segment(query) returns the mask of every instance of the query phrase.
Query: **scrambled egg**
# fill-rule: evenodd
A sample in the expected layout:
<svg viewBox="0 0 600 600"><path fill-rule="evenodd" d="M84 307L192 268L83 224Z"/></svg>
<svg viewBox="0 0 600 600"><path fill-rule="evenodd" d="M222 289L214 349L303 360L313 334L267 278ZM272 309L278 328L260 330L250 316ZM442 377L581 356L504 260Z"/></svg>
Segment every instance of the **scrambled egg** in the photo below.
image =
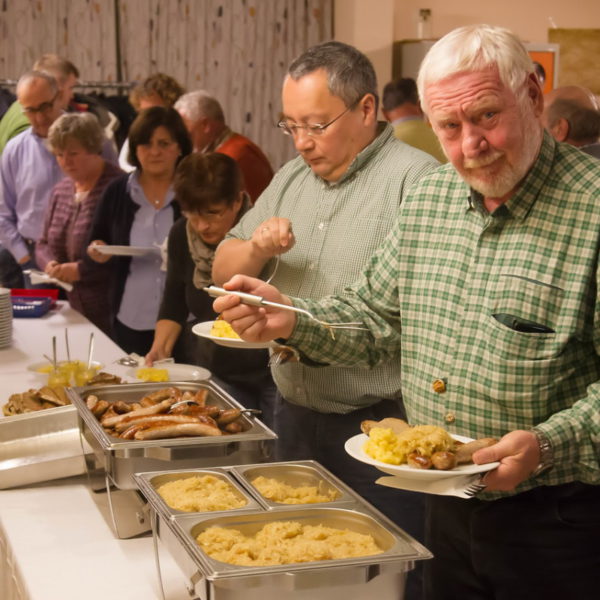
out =
<svg viewBox="0 0 600 600"><path fill-rule="evenodd" d="M237 333L236 333L228 322L222 319L215 320L211 329L210 334L215 337L224 338L229 338L240 339Z"/></svg>
<svg viewBox="0 0 600 600"><path fill-rule="evenodd" d="M319 486L301 486L295 487L284 483L272 478L267 478L263 476L259 476L250 482L260 492L262 496L274 502L286 504L303 504L329 502L335 500L339 494L333 488L324 493L319 493Z"/></svg>
<svg viewBox="0 0 600 600"><path fill-rule="evenodd" d="M417 452L423 456L430 457L434 452L454 450L454 441L448 432L442 428L430 425L413 426L399 434L394 433L390 428L373 427L369 433L369 438L363 448L366 454L379 461L390 464L398 465L407 463L407 455L413 452Z"/></svg>
<svg viewBox="0 0 600 600"><path fill-rule="evenodd" d="M262 566L348 558L379 554L383 552L372 536L345 529L338 529L321 525L304 525L294 521L275 521L267 524L253 535L247 536L235 529L213 526L200 533L196 539L203 551L215 560L231 564L246 566Z"/></svg>
<svg viewBox="0 0 600 600"><path fill-rule="evenodd" d="M247 501L238 495L231 485L219 478L212 475L206 475L201 477L195 476L167 482L157 488L157 492L172 509L189 512L219 511L240 508L246 505Z"/></svg>
<svg viewBox="0 0 600 600"><path fill-rule="evenodd" d="M169 381L169 374L167 369L163 369L152 367L143 367L136 370L136 378L146 382L162 382Z"/></svg>

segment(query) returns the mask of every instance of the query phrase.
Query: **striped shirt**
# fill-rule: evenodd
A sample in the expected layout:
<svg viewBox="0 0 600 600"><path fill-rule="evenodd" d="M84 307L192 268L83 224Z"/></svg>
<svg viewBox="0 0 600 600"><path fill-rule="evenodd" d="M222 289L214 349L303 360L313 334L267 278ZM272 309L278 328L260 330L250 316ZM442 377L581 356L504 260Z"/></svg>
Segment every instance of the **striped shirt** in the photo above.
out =
<svg viewBox="0 0 600 600"><path fill-rule="evenodd" d="M255 205L226 237L248 240L258 225L272 216L286 217L291 221L296 241L292 249L281 256L280 263L272 283L287 294L311 298L337 293L357 278L371 256L384 240L396 219L398 208L409 187L438 164L432 157L395 139L391 125L386 125L373 142L358 154L342 178L332 185L314 174L300 156L292 160L279 171ZM344 367L316 368L296 362L289 362L273 367L273 377L285 400L325 413L344 413L373 404L383 398L396 399L401 398L399 365L395 360L382 363L366 373L363 369ZM273 271L273 260L262 273L265 278Z"/></svg>
<svg viewBox="0 0 600 600"><path fill-rule="evenodd" d="M424 178L402 206L399 219L380 251L373 258L361 278L339 298L328 298L319 303L299 299L295 304L312 310L318 317L332 321L363 321L371 332L338 332L333 342L325 331L301 317L289 343L299 348L304 355L317 362L369 366L401 356L403 397L412 424L433 424L470 437L501 436L512 430L535 427L548 435L554 449L555 467L538 478L525 480L516 490L576 481L600 485L600 317L598 256L600 240L600 163L570 146L557 144L546 133L538 158L515 195L490 215L484 210L481 198L472 193L449 164ZM433 381L444 380L444 393L434 391Z"/></svg>

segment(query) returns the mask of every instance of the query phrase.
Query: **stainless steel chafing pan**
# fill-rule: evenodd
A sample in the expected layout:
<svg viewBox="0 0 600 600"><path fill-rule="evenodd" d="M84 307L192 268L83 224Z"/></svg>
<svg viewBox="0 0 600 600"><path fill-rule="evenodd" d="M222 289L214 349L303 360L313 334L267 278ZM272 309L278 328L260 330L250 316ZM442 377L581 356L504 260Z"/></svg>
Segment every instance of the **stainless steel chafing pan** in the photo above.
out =
<svg viewBox="0 0 600 600"><path fill-rule="evenodd" d="M9 417L0 418L0 489L21 486L85 473L85 465L80 443L76 410L72 405Z"/></svg>
<svg viewBox="0 0 600 600"><path fill-rule="evenodd" d="M171 529L171 534L162 536L189 582L188 589L203 600L263 600L270 597L298 600L327 600L346 597L358 600L370 600L375 597L402 599L406 573L414 567L414 561L432 557L430 553L416 541L369 509L368 505L360 503L352 509L316 507L306 508L293 511L276 509L271 511L232 515L208 516L176 516L169 522L161 521L160 527ZM253 534L269 522L293 519L305 525L324 525L372 535L383 552L375 555L353 558L288 564L284 565L247 567L228 564L214 560L205 554L196 541L196 537L211 525L237 529L246 534Z"/></svg>
<svg viewBox="0 0 600 600"><path fill-rule="evenodd" d="M217 478L231 486L236 497L247 501L243 507L229 509L224 512L250 511L260 509L260 505L252 495L242 487L230 473L230 469L217 467L194 470L183 470L143 473L135 473L134 479L139 489L155 510L162 516L169 519L176 515L190 514L190 513L171 508L158 493L158 488L165 483L181 480L193 477L202 477L206 475L210 475Z"/></svg>
<svg viewBox="0 0 600 600"><path fill-rule="evenodd" d="M261 499L262 503L269 509L278 508L289 508L296 509L300 506L310 506L314 504L290 503L283 503L272 500L263 496L257 488L252 483L255 478L261 476L295 487L302 487L307 486L316 487L320 494L329 495L332 491L336 497L325 503L328 507L349 502L356 502L359 497L351 492L343 483L316 461L305 461L272 463L248 465L238 465L232 468L235 475Z"/></svg>
<svg viewBox="0 0 600 600"><path fill-rule="evenodd" d="M167 387L176 387L183 391L197 391L205 388L208 393L207 403L216 405L222 408L243 408L238 402L213 382L207 381L127 384L71 389L68 394L77 411L82 443L89 444L92 450L85 455L89 485L97 505L117 537L122 538L131 537L150 530L145 501L136 488L132 475L137 472L162 471L169 469L189 469L218 466L235 463L240 464L266 461L270 455L272 442L277 436L256 418L249 416L242 416L243 431L236 434L213 437L186 437L139 441L122 439L108 435L88 407L85 401L89 392L109 402L120 400L129 404L138 401L145 395Z"/></svg>

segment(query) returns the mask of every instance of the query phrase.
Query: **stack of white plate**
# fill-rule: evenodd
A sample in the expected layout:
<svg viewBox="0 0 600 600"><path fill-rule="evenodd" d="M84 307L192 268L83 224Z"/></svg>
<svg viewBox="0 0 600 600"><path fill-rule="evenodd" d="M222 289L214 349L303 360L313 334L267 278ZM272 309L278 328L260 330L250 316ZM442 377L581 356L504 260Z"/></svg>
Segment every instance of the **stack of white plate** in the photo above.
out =
<svg viewBox="0 0 600 600"><path fill-rule="evenodd" d="M12 307L10 289L0 287L0 348L6 348L10 346L12 341Z"/></svg>

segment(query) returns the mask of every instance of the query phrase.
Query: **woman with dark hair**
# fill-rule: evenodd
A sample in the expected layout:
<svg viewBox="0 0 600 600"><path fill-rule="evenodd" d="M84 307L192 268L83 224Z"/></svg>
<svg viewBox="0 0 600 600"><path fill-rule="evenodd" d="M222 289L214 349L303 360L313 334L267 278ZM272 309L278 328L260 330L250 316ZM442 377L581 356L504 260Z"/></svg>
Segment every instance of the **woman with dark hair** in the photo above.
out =
<svg viewBox="0 0 600 600"><path fill-rule="evenodd" d="M173 107L178 98L185 93L185 89L172 77L163 73L156 73L151 75L133 88L129 95L129 102L137 112L156 106L161 106L167 108ZM129 162L129 144L126 138L119 154L119 165L123 171L128 172L133 171L135 167Z"/></svg>
<svg viewBox="0 0 600 600"><path fill-rule="evenodd" d="M167 276L153 343L146 357L146 363L151 366L154 361L174 355L178 361L194 363L208 368L228 392L246 407L262 409L265 420L269 420L269 407L276 391L268 367L268 354L266 350L235 349L219 346L208 340L198 337L191 333L191 327L197 322L211 320L217 317L212 308L212 300L202 288L212 284L211 273L212 262L217 245L250 207L250 199L242 189L241 173L235 160L223 154L217 153L202 154L194 153L182 160L176 171L174 185L177 200L184 216L174 224L169 234ZM190 312L195 319L188 322Z"/></svg>
<svg viewBox="0 0 600 600"><path fill-rule="evenodd" d="M130 154L129 161L136 167L135 171L116 180L108 186L95 214L90 236L92 241L88 247L88 256L94 261L104 265L112 280L111 299L113 338L126 352L134 352L143 355L152 343L155 324L165 279L160 250L171 227L180 215L172 185L175 169L179 161L191 152L191 144L186 128L179 114L173 108L153 107L140 113L131 126L129 137ZM106 244L157 249L146 253L130 252L126 255L112 256L97 248Z"/></svg>

